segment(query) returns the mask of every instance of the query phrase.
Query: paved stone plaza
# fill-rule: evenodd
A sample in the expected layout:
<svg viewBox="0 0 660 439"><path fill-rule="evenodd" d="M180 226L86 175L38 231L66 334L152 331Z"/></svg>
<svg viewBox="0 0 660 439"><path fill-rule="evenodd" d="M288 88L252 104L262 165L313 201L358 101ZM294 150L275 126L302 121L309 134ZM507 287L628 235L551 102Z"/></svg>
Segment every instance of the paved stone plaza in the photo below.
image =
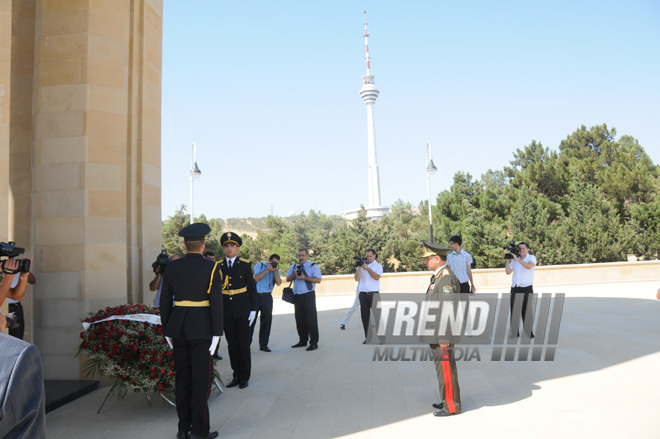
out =
<svg viewBox="0 0 660 439"><path fill-rule="evenodd" d="M434 418L431 404L439 399L433 361L373 362L374 346L364 345L358 311L345 331L339 330L340 321L355 297L349 294L318 298L320 336L319 349L313 352L290 348L297 340L291 305L276 303L270 347L273 353L261 352L253 346L253 369L249 388L228 388L223 395L212 393L210 407L212 429L219 430L221 438L396 438L400 437L549 438L659 438L660 434L658 375L660 371L660 301L655 300L655 293L660 285L660 281L538 288L537 293L566 293L555 362L492 362L485 358L481 361L457 362L464 414L448 418ZM176 410L157 401L151 408L143 394L129 394L123 401L109 400L100 414L95 414L108 391L103 388L47 414L48 438L174 438L177 426ZM221 377L227 382L232 377L224 340L221 351L226 360L219 361ZM506 292L494 289L482 292Z"/></svg>

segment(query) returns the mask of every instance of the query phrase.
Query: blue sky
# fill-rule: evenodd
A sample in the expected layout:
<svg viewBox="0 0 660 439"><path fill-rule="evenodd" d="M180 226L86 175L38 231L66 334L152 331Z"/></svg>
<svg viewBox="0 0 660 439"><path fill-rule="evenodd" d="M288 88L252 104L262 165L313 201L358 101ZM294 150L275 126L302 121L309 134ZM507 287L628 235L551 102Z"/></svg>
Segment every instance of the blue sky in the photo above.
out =
<svg viewBox="0 0 660 439"><path fill-rule="evenodd" d="M438 171L431 180L433 194L449 188L456 171L468 172L477 178L488 169L503 169L513 157L513 152L535 140L552 149L577 128L604 123L636 138L657 165L660 159L660 1L449 2L445 1L255 1L249 2L164 0L162 118L162 218L172 215L181 204L189 205L190 148L196 141L201 177L195 181L194 212L212 218L279 216L315 210L334 215L367 203L367 142L366 107L358 93L365 71L362 9L367 9L370 38L371 69L381 93L374 107L382 205L390 205L398 199L416 204L426 198L426 141L431 143Z"/></svg>

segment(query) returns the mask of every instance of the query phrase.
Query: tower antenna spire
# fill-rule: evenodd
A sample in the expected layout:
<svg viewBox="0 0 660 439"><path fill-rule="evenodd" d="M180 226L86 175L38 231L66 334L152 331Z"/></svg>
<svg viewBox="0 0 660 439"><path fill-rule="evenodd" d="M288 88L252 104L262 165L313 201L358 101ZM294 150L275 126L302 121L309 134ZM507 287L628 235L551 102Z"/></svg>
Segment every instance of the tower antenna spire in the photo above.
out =
<svg viewBox="0 0 660 439"><path fill-rule="evenodd" d="M368 39L369 35L367 27L366 10L365 8L364 13L364 28L365 32L364 35L365 41L366 55L365 60L366 58L366 76L370 76L371 75L370 70L370 63L369 48Z"/></svg>

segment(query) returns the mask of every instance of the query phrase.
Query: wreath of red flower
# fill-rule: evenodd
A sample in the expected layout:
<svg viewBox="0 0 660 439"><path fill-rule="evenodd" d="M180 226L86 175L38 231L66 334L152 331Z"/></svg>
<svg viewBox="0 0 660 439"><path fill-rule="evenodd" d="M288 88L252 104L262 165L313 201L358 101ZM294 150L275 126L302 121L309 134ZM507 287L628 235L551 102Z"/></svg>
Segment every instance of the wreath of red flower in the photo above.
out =
<svg viewBox="0 0 660 439"><path fill-rule="evenodd" d="M145 322L126 320L114 320L98 322L109 317L136 314L150 314L159 315L159 309L142 304L130 304L114 307L109 307L92 314L83 321L89 323L96 322L80 334L81 341L76 355L84 354L88 357L85 370L88 375L96 374L109 376L112 380L111 392L124 396L128 390L159 393L169 401L174 401L175 370L172 351L162 335L162 325Z"/></svg>

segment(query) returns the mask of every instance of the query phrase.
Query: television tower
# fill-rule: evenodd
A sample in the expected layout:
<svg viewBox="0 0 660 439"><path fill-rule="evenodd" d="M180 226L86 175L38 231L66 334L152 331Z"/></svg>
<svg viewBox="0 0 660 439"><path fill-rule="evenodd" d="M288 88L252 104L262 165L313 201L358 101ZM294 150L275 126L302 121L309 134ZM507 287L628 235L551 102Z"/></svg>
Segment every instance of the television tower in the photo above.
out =
<svg viewBox="0 0 660 439"><path fill-rule="evenodd" d="M364 10L364 34L366 54L366 73L363 77L363 85L359 92L367 107L368 158L368 190L369 194L367 210L368 217L373 218L379 218L390 210L381 206L379 177L379 173L377 161L375 132L374 111L373 107L379 94L379 90L374 83L374 76L371 72L370 65L370 60L368 39L369 35L367 27L366 10Z"/></svg>

